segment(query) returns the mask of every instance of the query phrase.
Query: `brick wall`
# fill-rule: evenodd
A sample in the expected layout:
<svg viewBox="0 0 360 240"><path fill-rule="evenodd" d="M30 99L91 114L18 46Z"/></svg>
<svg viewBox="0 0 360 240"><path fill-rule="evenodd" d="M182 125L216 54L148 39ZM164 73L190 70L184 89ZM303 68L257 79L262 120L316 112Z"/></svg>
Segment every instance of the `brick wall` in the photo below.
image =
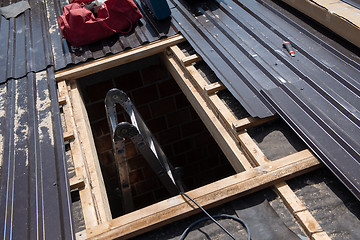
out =
<svg viewBox="0 0 360 240"><path fill-rule="evenodd" d="M173 166L181 166L184 171L184 183L189 190L217 180L234 173L225 157L169 73L161 63L158 57L153 57L149 59L123 66L119 69L78 80L82 87L82 93L92 128L98 153L106 184L113 217L121 215L121 209L119 195L119 181L112 151L112 147L108 124L105 113L104 99L108 90L115 87L125 91L134 103L151 131L162 147L169 160ZM129 173L135 208L141 208L169 197L167 192L142 156L138 154L133 144L127 140L126 145L126 154L128 159ZM119 121L129 119L120 108L118 114Z"/></svg>

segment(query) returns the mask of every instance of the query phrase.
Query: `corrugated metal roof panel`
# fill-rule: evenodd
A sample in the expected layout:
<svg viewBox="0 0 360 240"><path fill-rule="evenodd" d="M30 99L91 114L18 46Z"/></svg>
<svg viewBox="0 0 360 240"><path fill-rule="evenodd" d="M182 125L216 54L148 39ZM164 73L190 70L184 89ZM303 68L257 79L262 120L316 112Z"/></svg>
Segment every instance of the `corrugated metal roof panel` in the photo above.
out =
<svg viewBox="0 0 360 240"><path fill-rule="evenodd" d="M40 0L29 1L32 10L27 10L22 14L15 18L11 18L8 20L1 16L0 21L0 77L2 83L5 79L25 77L28 72L35 72L43 70L48 66L53 64L53 60L47 22L46 13L44 15L45 3ZM3 2L4 7L9 4L8 0Z"/></svg>
<svg viewBox="0 0 360 240"><path fill-rule="evenodd" d="M56 16L56 18L49 18L50 29L53 29L52 38L52 42L55 59L55 69L58 70L63 68L70 64L77 64L81 62L84 62L90 59L97 59L105 56L109 54L114 54L159 40L163 38L175 35L177 31L174 27L169 19L161 21L158 21L152 17L148 10L140 3L140 0L134 0L143 16L143 18L139 21L131 32L127 34L117 34L115 35L100 41L83 47L73 47L69 45L64 38L60 38L60 33L57 21L57 16L59 16L62 11L59 7L58 2L54 1L48 0L48 11L51 16ZM66 4L62 4L63 7Z"/></svg>
<svg viewBox="0 0 360 240"><path fill-rule="evenodd" d="M356 195L360 199L360 125L360 65L345 56L264 2L252 0L229 0L205 1L200 4L194 3L190 7L183 1L171 0L176 7L173 11L173 17L176 25L193 47L250 114L255 117L265 117L277 113L287 122L318 156L347 186ZM291 57L282 46L283 41L289 41L295 49L295 57Z"/></svg>
<svg viewBox="0 0 360 240"><path fill-rule="evenodd" d="M177 31L171 23L170 19L159 21L155 20L147 10L140 4L140 0L135 1L139 7L144 17L139 21L131 32L127 34L118 34L87 46L80 47L76 47L69 46L65 39L61 35L57 20L58 16L62 13L62 7L67 3L59 0L29 0L31 10L27 10L16 18L12 18L8 20L1 16L0 23L0 76L1 82L7 79L15 79L24 77L27 73L41 71L54 64L56 70L64 68L70 64L76 64L87 61L91 59L97 59L109 54L114 54L159 40L166 37L175 35ZM9 4L9 0L1 3L5 6Z"/></svg>
<svg viewBox="0 0 360 240"><path fill-rule="evenodd" d="M0 157L1 161L0 194L0 235L2 239L74 239L70 208L70 200L62 130L53 69L51 69L34 73L29 73L26 77L16 80L9 80L5 83L0 85Z"/></svg>

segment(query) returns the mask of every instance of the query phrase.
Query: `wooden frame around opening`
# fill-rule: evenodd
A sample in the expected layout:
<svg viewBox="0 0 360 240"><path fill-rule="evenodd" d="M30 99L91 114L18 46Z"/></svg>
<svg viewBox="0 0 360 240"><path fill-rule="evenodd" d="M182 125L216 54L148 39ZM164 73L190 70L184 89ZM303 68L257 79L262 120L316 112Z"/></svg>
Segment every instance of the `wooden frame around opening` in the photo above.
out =
<svg viewBox="0 0 360 240"><path fill-rule="evenodd" d="M189 195L207 209L266 187L273 186L303 227L309 236L313 239L329 239L306 208L287 185L284 180L291 178L320 167L320 163L308 149L272 162L269 161L244 130L248 127L257 125L272 120L273 118L263 120L251 118L236 120L215 93L224 87L221 83L207 84L192 65L193 62L201 61L201 57L194 55L186 58L176 44L185 40L181 35L177 36L109 57L95 61L56 73L60 95L58 100L69 108L65 111L67 124L73 127L63 135L76 149L72 156L81 160L81 164L77 166L77 177L71 180L73 188L77 188L85 193L81 198L86 227L86 232L81 232L81 238L96 239L111 239L115 238L126 239L194 214L198 212L198 208L180 196L176 196L112 220L107 199L103 195L105 189L94 145L85 107L76 84L76 79L126 63L156 54L164 53L163 58L164 63L227 157L237 174L188 192ZM171 46L170 50L165 54L166 48Z"/></svg>

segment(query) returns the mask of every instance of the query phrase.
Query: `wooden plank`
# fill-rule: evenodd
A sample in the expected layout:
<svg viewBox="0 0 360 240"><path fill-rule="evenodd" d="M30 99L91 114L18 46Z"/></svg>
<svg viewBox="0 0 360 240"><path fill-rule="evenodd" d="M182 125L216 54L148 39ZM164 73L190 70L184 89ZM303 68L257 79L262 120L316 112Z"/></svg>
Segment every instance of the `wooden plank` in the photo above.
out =
<svg viewBox="0 0 360 240"><path fill-rule="evenodd" d="M286 157L276 161L267 163L263 165L237 174L188 192L187 194L198 202L202 207L208 208L216 206L232 200L236 198L267 187L278 181L294 177L314 169L319 166L319 162L314 156L303 158ZM123 239L127 239L188 216L199 212L198 208L181 196L176 196L163 201L123 216L103 224L87 230L87 235L89 239L112 239L116 238Z"/></svg>
<svg viewBox="0 0 360 240"><path fill-rule="evenodd" d="M186 69L192 78L197 79L197 82L196 82L200 88L201 89L202 89L209 84L208 83L200 74L194 66L188 66L184 69ZM175 59L180 62L182 61L180 60L186 57L185 55L178 46L172 46L169 51L168 54L170 56L174 56L174 60Z"/></svg>
<svg viewBox="0 0 360 240"><path fill-rule="evenodd" d="M70 190L79 189L84 188L85 186L85 184L83 176L77 176L70 178L69 183L70 181Z"/></svg>
<svg viewBox="0 0 360 240"><path fill-rule="evenodd" d="M86 240L87 239L86 230L82 230L82 231L76 233L75 236L76 240Z"/></svg>
<svg viewBox="0 0 360 240"><path fill-rule="evenodd" d="M67 128L67 132L73 132L74 130L74 124L71 118L71 109L69 108L70 104L67 104L67 100L70 101L68 94L66 81L62 81L58 82L59 99L65 99L65 103L63 103L68 105L64 106L63 107L64 114L66 127Z"/></svg>
<svg viewBox="0 0 360 240"><path fill-rule="evenodd" d="M292 7L298 10L326 27L352 43L358 47L360 47L360 38L357 36L360 36L360 19L359 21L360 10L351 6L345 2L338 1L324 0L281 0L288 4Z"/></svg>
<svg viewBox="0 0 360 240"><path fill-rule="evenodd" d="M250 136L246 131L241 131L243 132L238 133L238 139L243 149L246 153L248 157L254 161L256 165L261 165L269 161L265 155L262 151Z"/></svg>
<svg viewBox="0 0 360 240"><path fill-rule="evenodd" d="M66 126L68 131L72 131L75 137L73 141L70 141L70 147L76 175L79 176L83 176L86 187L82 189L79 189L79 192L81 203L85 224L86 227L91 227L95 226L99 224L97 211L96 211L91 190L91 185L87 176L86 168L85 164L84 155L82 151L80 141L79 141L75 125L75 121L73 117L73 110L72 110L70 98L66 81L61 81L57 83L60 97L66 98L66 103L63 107L63 109Z"/></svg>
<svg viewBox="0 0 360 240"><path fill-rule="evenodd" d="M71 100L73 111L73 117L76 126L78 137L81 143L82 150L86 175L88 178L91 184L92 197L94 202L99 224L107 221L112 219L112 217L108 200L104 182L96 149L86 109L81 96L75 80L70 82L70 88Z"/></svg>
<svg viewBox="0 0 360 240"><path fill-rule="evenodd" d="M238 120L233 123L233 129L234 129L239 132L240 131L247 129L264 124L265 123L278 119L278 115L273 115L275 116L266 117L266 118L248 117Z"/></svg>
<svg viewBox="0 0 360 240"><path fill-rule="evenodd" d="M160 53L168 47L179 43L185 41L184 37L181 35L175 35L177 36L170 37L166 39L151 43L147 45L132 49L121 53L106 57L87 63L57 72L55 75L56 81L67 80L71 80L90 75L111 68L143 58Z"/></svg>
<svg viewBox="0 0 360 240"><path fill-rule="evenodd" d="M204 89L206 94L209 95L215 94L216 92L226 89L225 85L223 83L219 82L215 82L215 83L210 84L206 86L205 87Z"/></svg>
<svg viewBox="0 0 360 240"><path fill-rule="evenodd" d="M126 156L125 149L125 139L122 139L112 143L115 150L114 157L115 157L115 161L118 171L119 179L122 195L122 202L123 210L126 214L134 210L134 207L130 181L129 174L128 160Z"/></svg>
<svg viewBox="0 0 360 240"><path fill-rule="evenodd" d="M227 107L218 96L214 95L209 96L206 94L204 89L209 85L206 81L200 74L194 66L188 66L185 68L190 77L193 81L195 85L195 87L198 87L199 91L198 91L202 96L205 99L213 106L213 109L224 122L225 124L231 128L233 122L237 120L235 116L229 111ZM174 46L170 47L170 49L175 59L179 61L185 57L185 55L178 46ZM184 71L183 69L179 68L178 70L180 71Z"/></svg>
<svg viewBox="0 0 360 240"><path fill-rule="evenodd" d="M198 62L202 60L202 57L201 56L197 54L193 54L193 55L188 56L181 59L181 62L184 67L191 65L193 63Z"/></svg>
<svg viewBox="0 0 360 240"><path fill-rule="evenodd" d="M210 106L206 103L197 89L192 83L188 75L185 75L181 65L171 56L164 56L163 61L189 101L193 104L192 105L199 116L207 127L209 131L224 153L235 170L238 172L242 171L250 166L250 165L243 153L239 148L238 143L228 132L220 121L210 108Z"/></svg>
<svg viewBox="0 0 360 240"><path fill-rule="evenodd" d="M318 232L320 233L316 233L312 234L311 239L314 240L331 240L331 239L326 232Z"/></svg>
<svg viewBox="0 0 360 240"><path fill-rule="evenodd" d="M65 97L61 97L58 99L59 105L64 105L66 102L66 98Z"/></svg>
<svg viewBox="0 0 360 240"><path fill-rule="evenodd" d="M65 132L63 133L64 141L68 141L74 139L75 137L73 132L71 131L72 132L67 131L69 132Z"/></svg>
<svg viewBox="0 0 360 240"><path fill-rule="evenodd" d="M304 210L306 211L303 211L295 213L296 220L297 218L303 227L309 236L313 235L315 233L323 232L322 228L308 210Z"/></svg>
<svg viewBox="0 0 360 240"><path fill-rule="evenodd" d="M238 119L229 111L229 110L228 106L216 95L212 95L208 96L206 94L207 101L210 103L214 110L223 121L225 125L234 135L235 137L236 133L233 129L232 131L232 123Z"/></svg>
<svg viewBox="0 0 360 240"><path fill-rule="evenodd" d="M285 182L281 182L274 185L275 190L285 203L288 208L296 218L303 227L307 234L313 239L330 239L328 235L324 232L319 224L307 209L305 205L301 201L295 194L289 186Z"/></svg>
<svg viewBox="0 0 360 240"><path fill-rule="evenodd" d="M284 182L281 182L274 185L275 189L279 196L283 196L283 200L288 209L294 214L298 212L305 211L308 209L305 206L295 194L292 190L288 185L288 184Z"/></svg>

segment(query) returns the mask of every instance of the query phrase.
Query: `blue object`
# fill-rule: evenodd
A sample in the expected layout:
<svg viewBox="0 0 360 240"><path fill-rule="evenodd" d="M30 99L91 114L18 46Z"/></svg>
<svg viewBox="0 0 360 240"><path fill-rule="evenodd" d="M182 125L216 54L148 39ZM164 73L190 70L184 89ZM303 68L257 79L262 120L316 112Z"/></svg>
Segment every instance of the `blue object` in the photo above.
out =
<svg viewBox="0 0 360 240"><path fill-rule="evenodd" d="M170 16L171 14L171 12L168 4L166 0L144 0L146 4L152 12L157 19L160 20L164 19Z"/></svg>

